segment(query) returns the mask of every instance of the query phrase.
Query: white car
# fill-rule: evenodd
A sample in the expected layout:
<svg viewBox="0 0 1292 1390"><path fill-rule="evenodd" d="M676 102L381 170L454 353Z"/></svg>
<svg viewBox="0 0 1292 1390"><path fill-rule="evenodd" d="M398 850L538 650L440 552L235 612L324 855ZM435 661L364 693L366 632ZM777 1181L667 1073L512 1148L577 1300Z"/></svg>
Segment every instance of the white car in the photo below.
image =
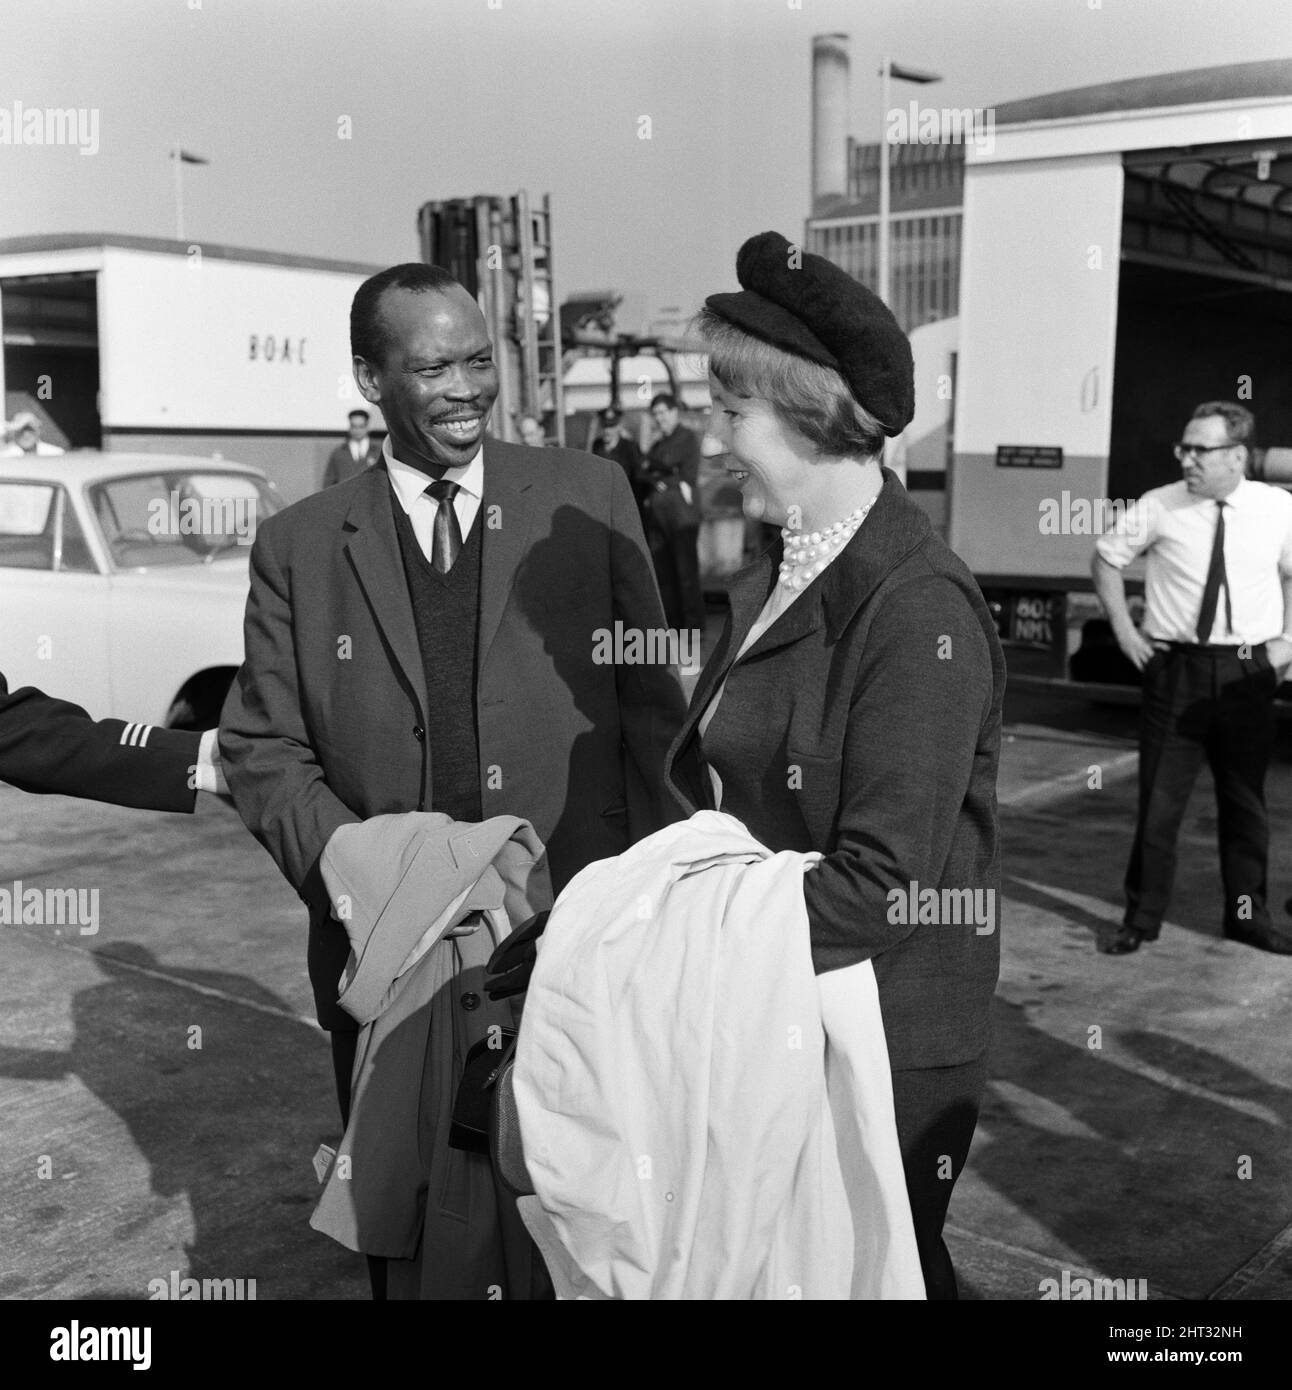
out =
<svg viewBox="0 0 1292 1390"><path fill-rule="evenodd" d="M0 665L11 690L28 684L83 706L93 715L190 729L214 726L233 674L243 659L242 621L248 587L248 553L259 520L283 507L276 491L260 470L222 460L86 451L55 458L0 457Z"/></svg>

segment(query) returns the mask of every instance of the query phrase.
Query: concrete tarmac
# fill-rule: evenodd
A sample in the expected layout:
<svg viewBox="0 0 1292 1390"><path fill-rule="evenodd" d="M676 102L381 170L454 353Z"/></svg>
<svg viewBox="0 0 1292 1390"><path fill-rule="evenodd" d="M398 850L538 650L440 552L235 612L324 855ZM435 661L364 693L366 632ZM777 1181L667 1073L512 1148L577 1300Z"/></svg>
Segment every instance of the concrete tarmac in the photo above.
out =
<svg viewBox="0 0 1292 1390"><path fill-rule="evenodd" d="M194 818L145 813L0 788L0 886L98 889L98 932L86 935L76 924L0 926L0 1294L10 1299L102 1297L145 1300L155 1279L255 1280L256 1299L366 1297L362 1262L307 1226L318 1189L311 1158L339 1133L328 1045L312 1019L302 906L229 807L206 798ZM951 1204L948 1238L967 1298L1039 1299L1043 1280L1096 1276L1146 1281L1151 1298L1278 1299L1292 1296L1292 962L1221 940L1214 801L1205 771L1185 819L1175 905L1160 940L1125 958L1096 955L1093 928L1120 917L1121 883L1134 813L1134 714L1028 697L1010 702L1000 785L1004 842L1003 958L990 1086L972 1152ZM1271 770L1271 894L1276 922L1292 886L1292 765L1282 757Z"/></svg>

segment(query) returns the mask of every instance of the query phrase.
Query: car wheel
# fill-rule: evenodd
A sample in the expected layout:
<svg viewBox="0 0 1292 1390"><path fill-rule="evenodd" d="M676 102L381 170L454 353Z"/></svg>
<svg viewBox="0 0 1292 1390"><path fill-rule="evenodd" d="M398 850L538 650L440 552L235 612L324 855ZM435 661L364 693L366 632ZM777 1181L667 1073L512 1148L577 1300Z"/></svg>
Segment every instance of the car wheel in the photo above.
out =
<svg viewBox="0 0 1292 1390"><path fill-rule="evenodd" d="M222 707L234 674L233 670L212 670L196 676L185 685L171 706L166 719L167 727L184 730L203 730L217 726Z"/></svg>

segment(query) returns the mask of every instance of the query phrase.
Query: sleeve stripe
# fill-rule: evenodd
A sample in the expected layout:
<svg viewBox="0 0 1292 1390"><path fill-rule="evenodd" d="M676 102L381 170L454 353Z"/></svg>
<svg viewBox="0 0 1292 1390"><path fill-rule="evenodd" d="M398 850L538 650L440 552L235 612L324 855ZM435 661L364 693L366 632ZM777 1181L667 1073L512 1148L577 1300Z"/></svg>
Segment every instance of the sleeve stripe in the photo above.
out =
<svg viewBox="0 0 1292 1390"><path fill-rule="evenodd" d="M119 742L123 746L127 746L131 735L136 726L133 722L124 724Z"/></svg>

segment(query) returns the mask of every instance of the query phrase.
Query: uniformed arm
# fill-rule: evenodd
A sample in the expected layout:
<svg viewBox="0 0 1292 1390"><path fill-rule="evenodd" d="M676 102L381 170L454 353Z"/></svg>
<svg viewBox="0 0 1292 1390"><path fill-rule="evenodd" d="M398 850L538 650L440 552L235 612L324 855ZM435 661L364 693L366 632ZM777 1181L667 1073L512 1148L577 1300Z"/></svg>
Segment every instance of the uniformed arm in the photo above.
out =
<svg viewBox="0 0 1292 1390"><path fill-rule="evenodd" d="M271 547L276 530L270 522L259 530L250 557L250 587L244 625L245 659L231 686L220 720L220 744L225 773L234 803L249 831L266 848L299 895L307 897L307 882L318 892L317 863L332 833L341 825L359 820L327 786L308 736L300 704L289 579Z"/></svg>
<svg viewBox="0 0 1292 1390"><path fill-rule="evenodd" d="M110 719L95 722L85 709L26 686L10 693L5 678L0 674L0 779L28 792L63 794L141 809L192 813L195 805L202 734Z"/></svg>
<svg viewBox="0 0 1292 1390"><path fill-rule="evenodd" d="M685 702L677 672L672 665L619 663L614 670L625 751L639 773L651 803L643 825L631 824L635 839L680 818L679 807L665 785L665 757L685 715ZM607 470L611 480L611 575L614 615L627 628L659 631L668 627L632 491L620 467ZM630 822L639 819L630 804Z"/></svg>
<svg viewBox="0 0 1292 1390"><path fill-rule="evenodd" d="M814 967L817 974L855 964L895 947L915 929L912 923L889 921L892 889L906 896L910 886L939 887L973 771L975 752L993 694L991 655L982 629L963 592L947 578L932 574L907 583L885 599L869 630L848 720L840 777L840 808L836 848L805 874L804 889ZM804 767L804 780L824 772Z"/></svg>

